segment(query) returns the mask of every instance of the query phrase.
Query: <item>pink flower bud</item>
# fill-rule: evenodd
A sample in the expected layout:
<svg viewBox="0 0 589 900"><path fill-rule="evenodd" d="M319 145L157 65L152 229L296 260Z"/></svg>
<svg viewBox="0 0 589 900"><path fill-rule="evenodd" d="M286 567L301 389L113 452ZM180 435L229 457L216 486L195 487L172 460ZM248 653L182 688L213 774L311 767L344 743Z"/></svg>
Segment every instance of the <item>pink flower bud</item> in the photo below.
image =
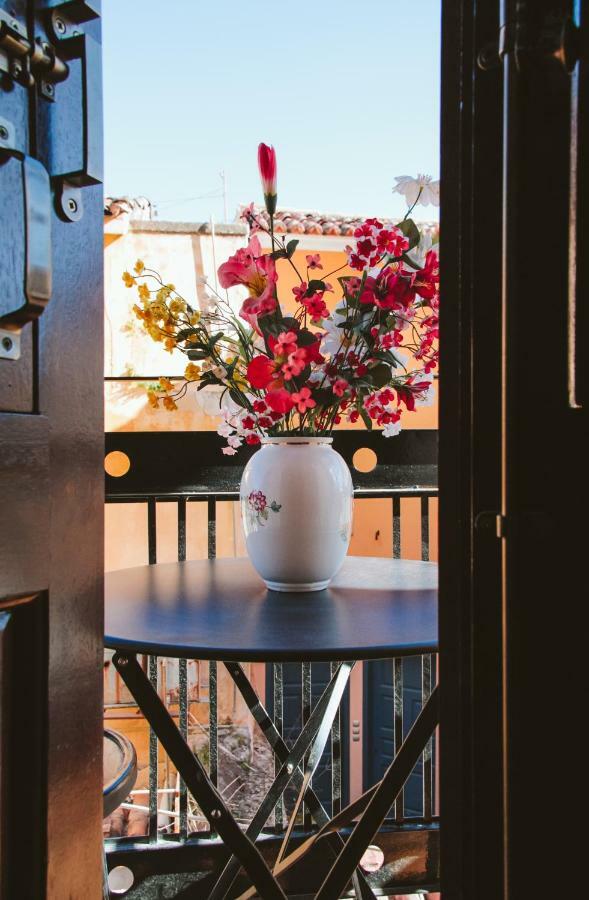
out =
<svg viewBox="0 0 589 900"><path fill-rule="evenodd" d="M276 209L277 181L277 175L276 156L274 148L260 142L258 150L258 162L260 174L265 200L266 208L269 214L273 215Z"/></svg>

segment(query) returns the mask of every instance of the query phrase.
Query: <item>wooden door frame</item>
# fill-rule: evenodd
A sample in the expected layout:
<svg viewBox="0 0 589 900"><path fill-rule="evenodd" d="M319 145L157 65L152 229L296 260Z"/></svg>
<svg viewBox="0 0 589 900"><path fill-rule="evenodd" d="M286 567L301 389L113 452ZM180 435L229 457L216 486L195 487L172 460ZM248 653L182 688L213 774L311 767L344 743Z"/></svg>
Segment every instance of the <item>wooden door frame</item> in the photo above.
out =
<svg viewBox="0 0 589 900"><path fill-rule="evenodd" d="M440 257L442 263L440 341L439 523L441 724L440 733L441 876L443 900L499 900L502 888L501 676L501 547L495 536L493 512L500 509L501 473L500 332L501 316L501 78L477 68L477 50L497 36L498 4L458 0L442 0Z"/></svg>

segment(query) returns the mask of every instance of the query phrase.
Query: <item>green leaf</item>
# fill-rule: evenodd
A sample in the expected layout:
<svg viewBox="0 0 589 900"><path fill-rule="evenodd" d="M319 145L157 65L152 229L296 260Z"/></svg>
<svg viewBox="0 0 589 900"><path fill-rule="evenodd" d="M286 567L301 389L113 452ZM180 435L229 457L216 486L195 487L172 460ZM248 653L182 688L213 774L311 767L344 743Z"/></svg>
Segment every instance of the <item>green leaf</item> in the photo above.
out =
<svg viewBox="0 0 589 900"><path fill-rule="evenodd" d="M369 369L368 374L371 378L375 387L380 388L384 387L391 379L391 371L389 366L383 363L380 363Z"/></svg>
<svg viewBox="0 0 589 900"><path fill-rule="evenodd" d="M220 340L224 337L224 332L220 331L219 332L212 334L209 339L209 346L212 350L216 344Z"/></svg>
<svg viewBox="0 0 589 900"><path fill-rule="evenodd" d="M185 340L191 336L199 334L200 329L192 327L188 327L179 330L176 336L177 340L181 341ZM199 343L198 346L205 346Z"/></svg>
<svg viewBox="0 0 589 900"><path fill-rule="evenodd" d="M274 251L269 254L271 259L275 260L281 259L285 259L289 258L287 251L283 249L279 249Z"/></svg>
<svg viewBox="0 0 589 900"><path fill-rule="evenodd" d="M364 423L367 430L371 431L373 427L373 423L372 420L366 411L363 406L358 406L357 408Z"/></svg>
<svg viewBox="0 0 589 900"><path fill-rule="evenodd" d="M244 408L244 399L242 395L238 391L233 388L229 388L229 393L232 400L240 407Z"/></svg>
<svg viewBox="0 0 589 900"><path fill-rule="evenodd" d="M394 354L394 353L388 350L378 351L372 354L373 358L381 360L396 368L400 365L398 358Z"/></svg>
<svg viewBox="0 0 589 900"><path fill-rule="evenodd" d="M307 296L310 296L314 293L321 291L325 291L326 286L324 281L320 279L311 279L308 284Z"/></svg>
<svg viewBox="0 0 589 900"><path fill-rule="evenodd" d="M282 506L282 505L277 503L276 501L272 501L270 505L270 509L275 512L279 512Z"/></svg>
<svg viewBox="0 0 589 900"><path fill-rule="evenodd" d="M411 249L419 243L420 239L420 233L415 223L412 219L405 219L396 225L409 240L409 249Z"/></svg>
<svg viewBox="0 0 589 900"><path fill-rule="evenodd" d="M297 340L300 347L304 347L309 346L315 343L317 339L317 335L313 333L308 329L303 328L299 331Z"/></svg>
<svg viewBox="0 0 589 900"><path fill-rule="evenodd" d="M223 382L216 377L209 373L201 378L198 384L197 391L199 391L208 386L213 385L218 385L222 386Z"/></svg>
<svg viewBox="0 0 589 900"><path fill-rule="evenodd" d="M286 254L289 259L292 257L300 240L294 239L289 241L286 245Z"/></svg>
<svg viewBox="0 0 589 900"><path fill-rule="evenodd" d="M402 259L405 264L416 270L418 270L421 268L418 264L411 260L407 253L403 253L402 255Z"/></svg>
<svg viewBox="0 0 589 900"><path fill-rule="evenodd" d="M191 361L208 359L210 356L210 350L186 350L186 354Z"/></svg>

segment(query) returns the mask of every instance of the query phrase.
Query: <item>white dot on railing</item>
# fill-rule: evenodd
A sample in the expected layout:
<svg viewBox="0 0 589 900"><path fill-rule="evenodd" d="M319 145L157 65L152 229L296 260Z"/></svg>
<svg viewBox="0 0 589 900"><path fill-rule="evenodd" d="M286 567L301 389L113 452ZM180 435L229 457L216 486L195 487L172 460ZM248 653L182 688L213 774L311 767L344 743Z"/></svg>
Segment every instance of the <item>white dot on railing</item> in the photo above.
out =
<svg viewBox="0 0 589 900"><path fill-rule="evenodd" d="M378 458L374 450L365 447L363 448L359 448L354 454L352 460L353 465L357 472L367 473L373 471L377 464Z"/></svg>
<svg viewBox="0 0 589 900"><path fill-rule="evenodd" d="M108 883L109 891L114 894L124 894L133 886L134 880L133 872L127 866L116 866L109 872L108 879Z"/></svg>
<svg viewBox="0 0 589 900"><path fill-rule="evenodd" d="M360 861L360 867L367 872L376 872L383 866L385 857L383 851L377 845L370 845L365 852Z"/></svg>
<svg viewBox="0 0 589 900"><path fill-rule="evenodd" d="M104 467L107 474L113 477L121 477L127 474L131 466L130 460L126 453L119 451L112 451L106 455L104 462Z"/></svg>

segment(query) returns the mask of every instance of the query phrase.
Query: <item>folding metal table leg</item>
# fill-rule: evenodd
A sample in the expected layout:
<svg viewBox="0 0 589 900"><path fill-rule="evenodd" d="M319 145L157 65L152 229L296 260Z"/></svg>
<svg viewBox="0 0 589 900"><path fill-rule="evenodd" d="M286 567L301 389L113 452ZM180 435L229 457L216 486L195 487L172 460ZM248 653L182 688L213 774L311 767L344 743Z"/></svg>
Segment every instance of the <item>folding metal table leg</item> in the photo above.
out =
<svg viewBox="0 0 589 900"><path fill-rule="evenodd" d="M295 769L299 766L316 733L329 721L329 728L336 713L351 672L354 662L342 662L314 708L308 721L282 765L278 774L253 818L245 833L250 838L255 841L266 822L271 811L293 777ZM219 900L226 896L238 873L240 865L239 859L233 856L224 867L215 885L209 895L209 900Z"/></svg>
<svg viewBox="0 0 589 900"><path fill-rule="evenodd" d="M282 737L239 663L225 662L225 666L272 750L280 763L286 762L289 752L288 748ZM330 817L312 788L309 782L306 791L302 791L304 803L318 826L326 825L330 821ZM354 888L359 900L372 900L375 896L360 868L354 873ZM336 832L328 837L327 843L336 857L345 842L339 833ZM296 790L300 792L303 785L303 773L298 765L293 772L292 782Z"/></svg>
<svg viewBox="0 0 589 900"><path fill-rule="evenodd" d="M237 868L242 865L262 897L268 900L286 900L285 895L267 865L256 846L240 828L199 761L192 752L173 721L168 711L138 663L135 655L117 651L113 658L114 665L184 781L211 824L238 861Z"/></svg>
<svg viewBox="0 0 589 900"><path fill-rule="evenodd" d="M332 900L342 895L363 854L377 833L397 795L403 786L439 722L439 688L436 687L423 707L401 747L367 805L364 813L356 825L344 847L325 879L317 895L315 900Z"/></svg>

